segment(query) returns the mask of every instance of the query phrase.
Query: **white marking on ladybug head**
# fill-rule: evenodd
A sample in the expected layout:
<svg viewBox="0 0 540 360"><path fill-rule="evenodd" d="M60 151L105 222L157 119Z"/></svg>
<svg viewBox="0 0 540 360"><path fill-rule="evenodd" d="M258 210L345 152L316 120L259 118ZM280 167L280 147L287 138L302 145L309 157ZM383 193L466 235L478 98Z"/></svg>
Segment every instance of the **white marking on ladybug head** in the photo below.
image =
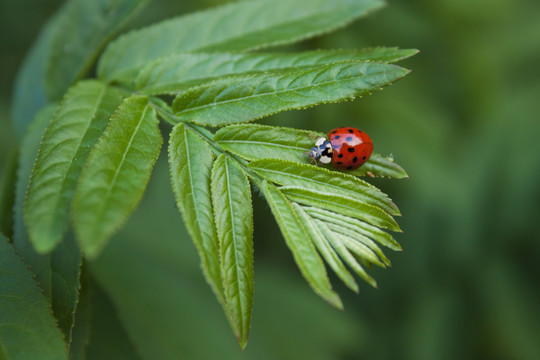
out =
<svg viewBox="0 0 540 360"><path fill-rule="evenodd" d="M318 147L322 145L326 140L324 137L320 137L316 140L315 145L317 147Z"/></svg>
<svg viewBox="0 0 540 360"><path fill-rule="evenodd" d="M330 163L332 158L328 156L324 155L322 156L321 156L319 160L321 163L326 164Z"/></svg>

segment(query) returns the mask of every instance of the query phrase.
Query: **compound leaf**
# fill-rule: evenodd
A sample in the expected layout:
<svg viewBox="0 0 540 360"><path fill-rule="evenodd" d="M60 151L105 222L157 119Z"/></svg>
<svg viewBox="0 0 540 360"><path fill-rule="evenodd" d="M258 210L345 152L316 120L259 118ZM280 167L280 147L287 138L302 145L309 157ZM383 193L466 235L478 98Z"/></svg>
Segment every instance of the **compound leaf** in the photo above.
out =
<svg viewBox="0 0 540 360"><path fill-rule="evenodd" d="M308 2L295 0L264 0L232 3L212 9L176 18L124 35L110 45L100 60L98 68L98 76L105 79L130 80L142 65L156 59L179 53L188 52L242 51L290 43L325 33L342 26L382 6L383 0L312 0Z"/></svg>
<svg viewBox="0 0 540 360"><path fill-rule="evenodd" d="M286 72L282 71L235 76L221 79L179 93L173 104L173 111L184 121L210 126L221 126L233 123L248 122L286 110L301 109L321 104L353 99L376 91L406 75L409 71L396 65L366 62L345 62L308 68L297 69Z"/></svg>
<svg viewBox="0 0 540 360"><path fill-rule="evenodd" d="M225 305L225 299L221 277L219 247L214 220L211 195L211 173L213 158L213 154L209 146L196 132L186 125L180 123L174 127L170 135L169 144L169 162L171 183L177 204L189 234L194 242L199 254L204 275L221 303Z"/></svg>
<svg viewBox="0 0 540 360"><path fill-rule="evenodd" d="M218 236L221 266L221 274L226 302L226 310L241 347L245 348L249 332L253 301L253 210L251 202L251 189L247 178L237 163L222 153L214 163L211 182L215 221Z"/></svg>
<svg viewBox="0 0 540 360"><path fill-rule="evenodd" d="M148 64L140 72L136 81L136 86L143 94L154 94L177 93L199 84L212 81L219 77L284 69L299 69L340 62L353 61L394 62L413 55L418 51L414 50L404 50L396 48L370 48L361 50L325 50L307 51L299 53L233 53L229 52L217 53L191 53L179 54L159 59Z"/></svg>
<svg viewBox="0 0 540 360"><path fill-rule="evenodd" d="M51 315L49 305L41 293L38 287L32 278L32 273L27 269L25 264L18 258L13 247L8 243L6 238L0 235L0 358L5 359L42 359L53 360L67 359L67 350L60 331L56 326L54 319Z"/></svg>
<svg viewBox="0 0 540 360"><path fill-rule="evenodd" d="M108 120L121 101L122 93L118 90L111 88L100 82L91 80L81 82L70 89L61 104L45 133L32 174L24 210L26 222L30 239L38 253L45 253L51 251L60 242L69 222L69 209L71 201L81 169L92 147L99 137L106 125Z"/></svg>
<svg viewBox="0 0 540 360"><path fill-rule="evenodd" d="M142 197L154 165L158 157L163 140L159 129L155 110L150 106L147 96L133 96L126 99L112 117L106 130L93 149L82 172L76 192L73 207L74 228L79 242L86 257L95 258L100 252L109 237L119 229L136 207Z"/></svg>
<svg viewBox="0 0 540 360"><path fill-rule="evenodd" d="M310 232L306 229L306 225L299 219L298 210L298 206L292 203L273 185L263 181L261 188L264 195L280 228L287 245L293 254L295 260L301 272L314 291L329 303L338 308L342 309L342 303L338 295L332 290L324 264L313 245L313 241Z"/></svg>

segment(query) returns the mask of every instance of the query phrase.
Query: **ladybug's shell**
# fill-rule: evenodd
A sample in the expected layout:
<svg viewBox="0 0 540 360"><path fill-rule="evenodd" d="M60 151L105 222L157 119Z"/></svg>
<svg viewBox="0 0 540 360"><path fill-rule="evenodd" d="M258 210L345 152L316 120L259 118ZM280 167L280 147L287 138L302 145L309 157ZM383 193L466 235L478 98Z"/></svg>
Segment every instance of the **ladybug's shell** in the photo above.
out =
<svg viewBox="0 0 540 360"><path fill-rule="evenodd" d="M359 167L368 160L372 153L374 148L373 143L369 136L364 132L355 128L349 127L344 127L331 130L328 134L328 138L331 143L333 148L332 161L333 166L338 169L352 170Z"/></svg>

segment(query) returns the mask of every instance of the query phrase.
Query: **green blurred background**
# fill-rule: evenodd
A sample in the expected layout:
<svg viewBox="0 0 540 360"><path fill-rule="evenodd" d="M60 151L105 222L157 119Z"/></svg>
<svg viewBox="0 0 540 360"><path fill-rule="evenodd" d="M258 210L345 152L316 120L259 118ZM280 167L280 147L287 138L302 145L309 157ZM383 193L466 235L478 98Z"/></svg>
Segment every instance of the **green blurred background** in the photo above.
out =
<svg viewBox="0 0 540 360"><path fill-rule="evenodd" d="M282 114L264 122L323 131L338 126L353 125L370 133L378 153L394 154L395 160L407 170L411 179L374 181L399 205L403 216L399 221L405 232L396 236L405 251L389 254L394 267L387 270L373 269L379 287L378 291L362 283L359 296L349 291L334 278L333 283L344 299L345 312L336 311L312 293L296 267L264 200L255 194L255 300L252 329L247 349L241 353L219 305L202 277L196 252L182 225L169 185L166 158L161 158L140 208L97 261L88 265L95 283L93 296L96 312L89 358L151 359L540 359L540 46L540 2L535 0L425 0L389 1L389 7L338 32L297 45L296 49L331 48L357 48L379 45L421 49L421 53L401 64L414 71L403 80L365 99ZM61 0L0 0L0 30L2 55L0 59L0 166L3 170L16 141L8 118L14 74L41 26L60 4ZM153 0L133 26L137 26L225 2L217 0L191 1ZM114 340L117 353L113 358L105 340Z"/></svg>

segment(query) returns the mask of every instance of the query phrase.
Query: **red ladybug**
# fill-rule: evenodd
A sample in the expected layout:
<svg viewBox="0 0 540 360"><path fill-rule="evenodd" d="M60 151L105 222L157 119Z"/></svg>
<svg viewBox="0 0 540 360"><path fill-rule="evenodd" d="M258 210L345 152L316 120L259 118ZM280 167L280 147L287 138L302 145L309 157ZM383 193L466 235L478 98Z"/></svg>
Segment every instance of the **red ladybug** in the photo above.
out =
<svg viewBox="0 0 540 360"><path fill-rule="evenodd" d="M349 127L344 127L331 130L327 135L329 139L321 138L317 139L315 146L308 153L310 158L315 162L318 160L325 164L332 162L333 166L338 169L352 170L358 168L368 160L372 153L373 149L373 143L369 136L364 132L355 128Z"/></svg>

